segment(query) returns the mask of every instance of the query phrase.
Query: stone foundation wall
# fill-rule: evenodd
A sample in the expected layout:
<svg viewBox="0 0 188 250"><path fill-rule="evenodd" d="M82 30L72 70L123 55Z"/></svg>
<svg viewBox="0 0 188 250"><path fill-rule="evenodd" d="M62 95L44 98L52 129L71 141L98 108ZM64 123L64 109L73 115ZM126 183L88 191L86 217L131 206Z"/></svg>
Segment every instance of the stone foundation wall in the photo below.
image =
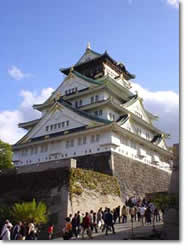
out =
<svg viewBox="0 0 188 250"><path fill-rule="evenodd" d="M89 155L77 157L74 157L75 160L76 158L77 164L77 168L93 170L94 171L100 172L106 174L112 175L111 160L111 152L104 152L102 153L98 153L93 155Z"/></svg>
<svg viewBox="0 0 188 250"><path fill-rule="evenodd" d="M90 212L92 209L95 213L96 212L102 207L103 209L106 207L108 207L112 209L118 206L122 206L121 207L124 205L120 197L109 194L105 195L102 195L98 192L91 190L84 190L84 192L80 195L74 195L72 198L72 202L69 203L69 210L68 208L69 213L73 214L80 210L81 213Z"/></svg>
<svg viewBox="0 0 188 250"><path fill-rule="evenodd" d="M130 196L134 195L145 196L146 193L161 192L167 192L170 180L170 175L169 173L154 167L146 165L131 159L125 157L121 155L116 153L112 153L111 158L112 156L113 176L117 176L120 186L121 193L121 197L124 201L126 197L126 196Z"/></svg>

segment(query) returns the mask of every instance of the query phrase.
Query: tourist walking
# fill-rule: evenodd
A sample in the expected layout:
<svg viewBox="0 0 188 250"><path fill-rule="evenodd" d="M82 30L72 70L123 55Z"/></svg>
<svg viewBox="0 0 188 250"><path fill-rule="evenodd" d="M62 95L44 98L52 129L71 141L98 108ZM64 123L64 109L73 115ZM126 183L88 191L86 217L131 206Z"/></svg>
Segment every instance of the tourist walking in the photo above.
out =
<svg viewBox="0 0 188 250"><path fill-rule="evenodd" d="M78 235L77 232L77 216L76 212L73 218L71 223L72 225L72 234L75 235L76 239Z"/></svg>
<svg viewBox="0 0 188 250"><path fill-rule="evenodd" d="M149 207L147 207L145 213L145 223L150 223L151 225L151 215L152 213Z"/></svg>
<svg viewBox="0 0 188 250"><path fill-rule="evenodd" d="M131 221L132 223L134 218L136 222L135 215L136 217L136 210L134 206L129 208L129 213L131 216Z"/></svg>
<svg viewBox="0 0 188 250"><path fill-rule="evenodd" d="M84 239L84 233L87 232L87 234L90 240L91 238L92 240L92 234L91 227L89 226L91 226L89 214L90 213L86 212L85 217L83 219L83 228L82 235L82 239Z"/></svg>
<svg viewBox="0 0 188 250"><path fill-rule="evenodd" d="M140 218L142 225L144 225L144 221L145 211L146 210L144 206L143 205L139 207L140 217Z"/></svg>
<svg viewBox="0 0 188 250"><path fill-rule="evenodd" d="M11 240L11 230L12 226L11 225L13 224L7 224L6 227L0 237L1 240Z"/></svg>
<svg viewBox="0 0 188 250"><path fill-rule="evenodd" d="M128 213L127 208L125 205L122 207L121 213L122 221L122 223L126 223L127 221L127 217Z"/></svg>
<svg viewBox="0 0 188 250"><path fill-rule="evenodd" d="M11 222L7 219L5 222L5 224L3 226L2 231L1 229L0 239L6 230L8 225L9 225L11 229L13 226Z"/></svg>
<svg viewBox="0 0 188 250"><path fill-rule="evenodd" d="M22 222L21 221L17 223L13 228L11 234L11 239L13 240L17 240L20 234Z"/></svg>
<svg viewBox="0 0 188 250"><path fill-rule="evenodd" d="M105 219L106 231L106 235L108 235L108 232L109 230L112 231L113 234L115 234L114 226L112 213L111 213L109 208L108 207L107 212L105 215Z"/></svg>
<svg viewBox="0 0 188 250"><path fill-rule="evenodd" d="M52 224L50 224L48 228L48 240L51 240L53 236L54 230L54 225Z"/></svg>
<svg viewBox="0 0 188 250"><path fill-rule="evenodd" d="M69 240L72 236L72 225L70 221L70 219L71 218L67 217L66 217L65 221L66 219L65 227L63 229L63 239L65 240Z"/></svg>

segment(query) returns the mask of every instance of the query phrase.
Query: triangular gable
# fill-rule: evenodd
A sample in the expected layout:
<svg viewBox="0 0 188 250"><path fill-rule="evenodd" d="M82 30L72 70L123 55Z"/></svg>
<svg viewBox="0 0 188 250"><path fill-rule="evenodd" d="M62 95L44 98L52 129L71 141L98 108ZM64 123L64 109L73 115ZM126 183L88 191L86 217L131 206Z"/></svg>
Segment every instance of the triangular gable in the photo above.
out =
<svg viewBox="0 0 188 250"><path fill-rule="evenodd" d="M145 111L141 100L139 99L131 105L126 108L126 109L130 111L142 119L148 123L152 124L151 123L151 121L149 117Z"/></svg>
<svg viewBox="0 0 188 250"><path fill-rule="evenodd" d="M163 137L162 139L157 146L158 146L166 150L167 150L167 146L165 141Z"/></svg>
<svg viewBox="0 0 188 250"><path fill-rule="evenodd" d="M79 60L75 65L76 66L83 63L87 62L96 58L102 55L98 53L95 53L97 52L90 50L92 49L86 49L85 53L83 54Z"/></svg>
<svg viewBox="0 0 188 250"><path fill-rule="evenodd" d="M81 115L66 107L61 104L56 102L40 121L23 139L25 138L24 143L29 140L33 138L44 136L46 136L63 131L69 130L85 126L95 126L101 124L100 122L94 121L84 117Z"/></svg>
<svg viewBox="0 0 188 250"><path fill-rule="evenodd" d="M89 88L96 87L97 85L93 79L92 83L83 77L80 76L82 75L78 73L73 71L74 72L70 72L69 74L59 86L52 94L43 104L43 105L48 103L53 100L61 96L62 96L66 95L66 91L70 91L75 92L73 91L78 91Z"/></svg>

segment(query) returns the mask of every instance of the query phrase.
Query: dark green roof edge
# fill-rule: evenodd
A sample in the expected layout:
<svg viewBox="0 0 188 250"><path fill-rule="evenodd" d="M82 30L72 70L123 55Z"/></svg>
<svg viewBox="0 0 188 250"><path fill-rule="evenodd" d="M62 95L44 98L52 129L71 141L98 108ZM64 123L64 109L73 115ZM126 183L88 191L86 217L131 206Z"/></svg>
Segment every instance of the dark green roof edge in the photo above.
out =
<svg viewBox="0 0 188 250"><path fill-rule="evenodd" d="M119 117L121 118L117 120L117 122L119 125L123 125L128 119L129 118L127 114L122 117Z"/></svg>
<svg viewBox="0 0 188 250"><path fill-rule="evenodd" d="M85 80L90 82L91 83L98 85L101 85L101 82L98 81L83 75L80 73L76 71L73 71L72 73L81 78Z"/></svg>
<svg viewBox="0 0 188 250"><path fill-rule="evenodd" d="M75 112L80 115L85 117L86 118L87 118L94 121L103 123L108 124L112 123L112 121L111 121L97 117L87 113L86 112L75 108L70 105L65 101L61 98L60 99L58 102L68 108L74 112Z"/></svg>
<svg viewBox="0 0 188 250"><path fill-rule="evenodd" d="M138 99L138 95L134 95L129 97L132 98L123 104L125 108L126 107L127 107L131 105L137 101Z"/></svg>

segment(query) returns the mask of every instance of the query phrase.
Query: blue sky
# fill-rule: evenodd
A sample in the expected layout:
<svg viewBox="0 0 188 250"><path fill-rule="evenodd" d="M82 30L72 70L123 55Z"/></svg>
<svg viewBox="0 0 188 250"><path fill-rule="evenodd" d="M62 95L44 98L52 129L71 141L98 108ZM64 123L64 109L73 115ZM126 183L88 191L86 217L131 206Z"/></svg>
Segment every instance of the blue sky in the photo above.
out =
<svg viewBox="0 0 188 250"><path fill-rule="evenodd" d="M23 101L23 95L20 95L21 91L30 91L31 93L40 94L41 90L49 87L55 88L62 82L64 75L59 72L59 68L69 66L77 62L85 50L88 41L90 41L92 49L102 54L106 49L115 60L123 62L131 73L137 74L135 81L145 89L152 92L163 91L171 91L178 95L179 89L179 10L175 4L176 0L119 0L115 1L109 0L81 1L39 0L27 1L21 0L17 1L7 0L1 1L0 12L0 28L1 34L0 45L0 67L1 71L0 78L0 89L1 93L0 104L0 112L19 110L20 106ZM10 73L12 67L20 70L21 74L16 80Z"/></svg>

